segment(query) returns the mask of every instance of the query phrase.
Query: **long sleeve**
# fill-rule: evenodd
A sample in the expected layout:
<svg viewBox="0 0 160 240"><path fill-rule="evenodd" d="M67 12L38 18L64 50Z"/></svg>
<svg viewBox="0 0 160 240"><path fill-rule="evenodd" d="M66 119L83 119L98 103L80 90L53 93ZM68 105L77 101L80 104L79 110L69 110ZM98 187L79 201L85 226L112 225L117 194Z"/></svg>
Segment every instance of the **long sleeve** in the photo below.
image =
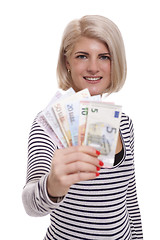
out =
<svg viewBox="0 0 160 240"><path fill-rule="evenodd" d="M29 137L28 148L28 158L27 175L26 184L23 190L22 197L23 204L26 211L28 215L33 216L43 216L51 213L60 203L53 203L49 198L47 194L46 185L48 175L50 168L51 163L55 149L55 146L48 135L40 128L35 119L32 126Z"/></svg>
<svg viewBox="0 0 160 240"><path fill-rule="evenodd" d="M71 186L64 199L58 204L52 203L48 197L46 189L46 183L54 153L56 147L51 140L36 122L33 124L29 138L27 180L26 185L23 191L23 200L24 206L28 214L32 216L42 216L50 214L51 223L47 230L45 239L90 239L95 240L99 239L103 240L110 239L124 239L128 240L139 239L143 239L141 220L137 197L136 190L134 164L134 135L132 123L128 116L122 113L120 128L124 150L124 157L120 164L109 169L105 168L101 168L100 175L96 179L79 182Z"/></svg>
<svg viewBox="0 0 160 240"><path fill-rule="evenodd" d="M132 235L132 239L143 239L142 227L141 218L139 207L138 203L136 186L135 173L135 167L133 162L133 174L130 180L127 191L127 198L126 196L127 204L127 208L129 215L129 219L131 227ZM134 131L132 121L130 123L130 146L131 152L134 158Z"/></svg>

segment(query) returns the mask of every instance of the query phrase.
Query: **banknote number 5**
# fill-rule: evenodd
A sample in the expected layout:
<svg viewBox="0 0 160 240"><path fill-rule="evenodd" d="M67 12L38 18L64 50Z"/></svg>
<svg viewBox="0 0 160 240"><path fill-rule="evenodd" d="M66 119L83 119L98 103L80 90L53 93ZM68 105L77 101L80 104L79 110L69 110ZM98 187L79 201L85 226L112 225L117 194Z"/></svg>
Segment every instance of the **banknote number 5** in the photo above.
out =
<svg viewBox="0 0 160 240"><path fill-rule="evenodd" d="M98 114L98 109L97 108L93 109L92 107L91 111L95 113L97 112Z"/></svg>
<svg viewBox="0 0 160 240"><path fill-rule="evenodd" d="M116 128L114 128L107 126L106 129L108 133L113 133L113 131L116 135Z"/></svg>

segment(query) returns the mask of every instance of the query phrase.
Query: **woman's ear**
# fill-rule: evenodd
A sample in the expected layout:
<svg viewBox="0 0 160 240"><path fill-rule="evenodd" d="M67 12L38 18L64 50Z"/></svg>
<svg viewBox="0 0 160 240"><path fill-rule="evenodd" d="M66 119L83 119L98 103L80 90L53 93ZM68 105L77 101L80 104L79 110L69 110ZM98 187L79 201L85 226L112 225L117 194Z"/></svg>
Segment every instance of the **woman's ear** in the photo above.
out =
<svg viewBox="0 0 160 240"><path fill-rule="evenodd" d="M65 63L67 70L70 70L70 65L68 60L66 56L65 57Z"/></svg>

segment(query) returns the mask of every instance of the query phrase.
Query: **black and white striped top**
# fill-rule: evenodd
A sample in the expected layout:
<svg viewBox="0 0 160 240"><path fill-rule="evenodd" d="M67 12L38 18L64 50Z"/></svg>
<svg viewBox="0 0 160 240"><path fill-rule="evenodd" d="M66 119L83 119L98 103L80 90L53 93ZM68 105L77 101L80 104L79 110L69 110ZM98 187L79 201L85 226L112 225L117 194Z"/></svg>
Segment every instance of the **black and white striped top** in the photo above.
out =
<svg viewBox="0 0 160 240"><path fill-rule="evenodd" d="M89 239L94 240L120 240L143 239L140 213L137 199L135 179L134 160L134 134L132 121L123 113L120 126L120 132L124 150L124 156L119 164L110 169L101 169L99 177L93 180L85 181L72 185L68 193L60 203L53 203L48 197L46 189L46 182L54 152L56 147L50 138L37 123L35 120L32 126L29 138L27 180L24 188L22 197L24 206L27 213L32 216L42 216L50 214L51 223L46 233L44 240L64 240L81 239L85 240Z"/></svg>

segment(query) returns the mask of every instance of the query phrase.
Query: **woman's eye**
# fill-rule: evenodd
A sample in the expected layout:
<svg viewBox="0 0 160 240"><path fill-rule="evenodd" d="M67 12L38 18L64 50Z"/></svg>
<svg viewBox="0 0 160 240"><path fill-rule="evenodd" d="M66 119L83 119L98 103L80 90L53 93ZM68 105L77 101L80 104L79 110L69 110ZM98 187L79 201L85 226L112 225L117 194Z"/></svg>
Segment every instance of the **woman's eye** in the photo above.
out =
<svg viewBox="0 0 160 240"><path fill-rule="evenodd" d="M85 59L88 58L84 55L79 55L75 57L81 59Z"/></svg>
<svg viewBox="0 0 160 240"><path fill-rule="evenodd" d="M110 56L106 55L107 56L103 55L105 56L100 56L100 59L103 60L111 60Z"/></svg>

